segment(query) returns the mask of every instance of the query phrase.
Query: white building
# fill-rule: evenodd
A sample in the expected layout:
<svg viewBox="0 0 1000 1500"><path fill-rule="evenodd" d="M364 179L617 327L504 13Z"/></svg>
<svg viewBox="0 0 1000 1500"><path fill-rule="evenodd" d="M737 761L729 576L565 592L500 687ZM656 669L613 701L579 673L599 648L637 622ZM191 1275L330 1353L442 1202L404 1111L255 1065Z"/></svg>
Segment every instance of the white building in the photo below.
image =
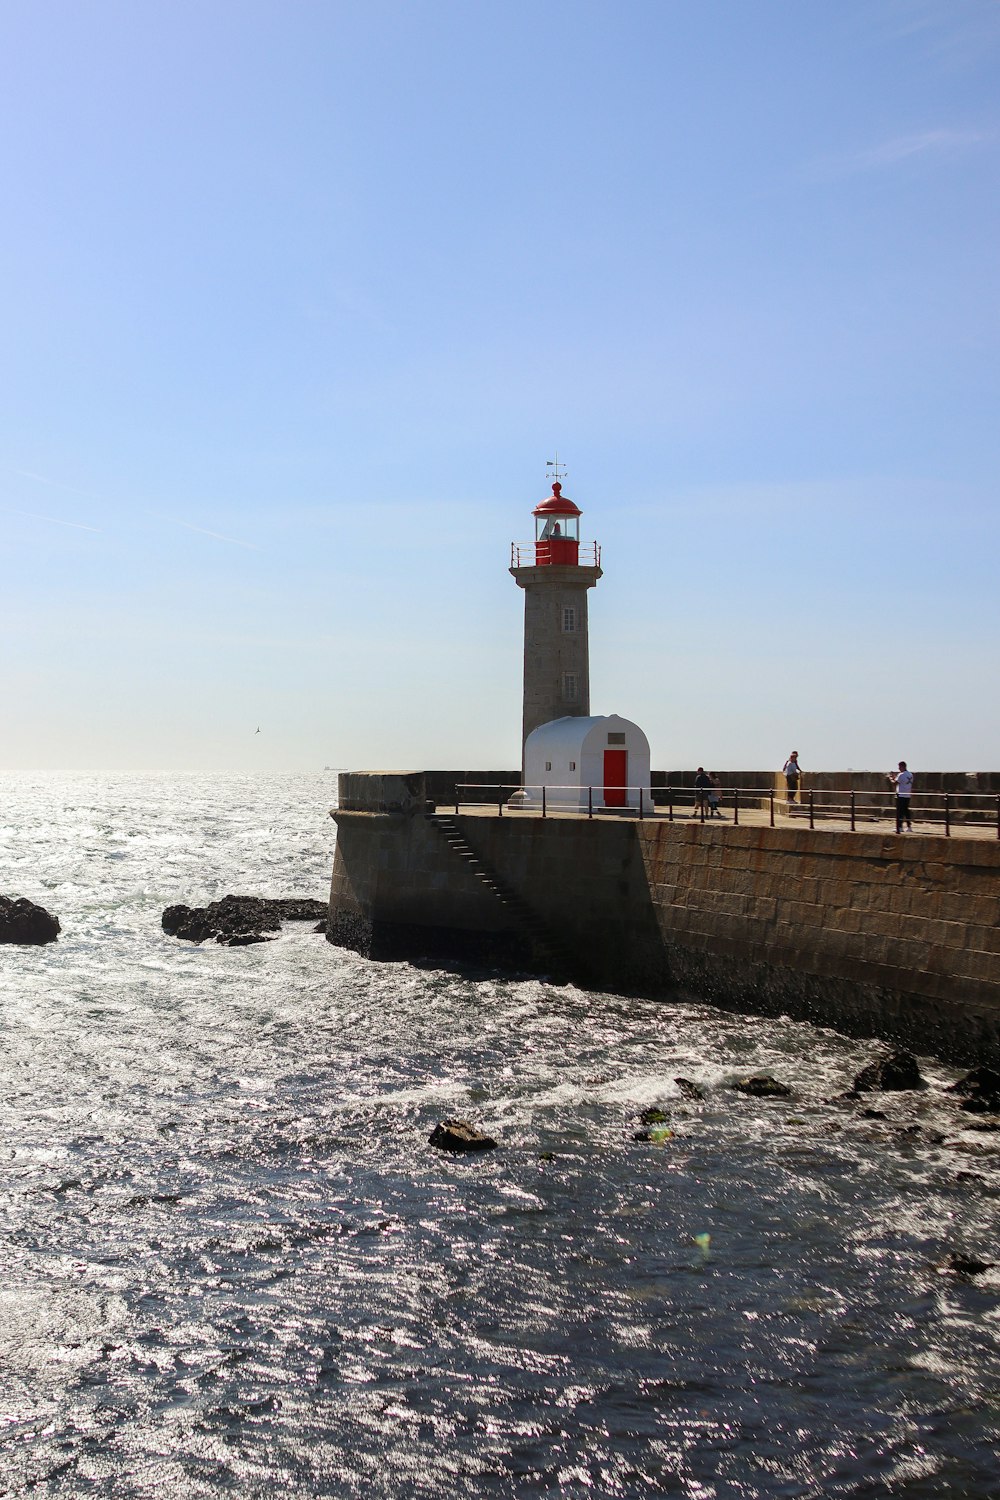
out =
<svg viewBox="0 0 1000 1500"><path fill-rule="evenodd" d="M603 716L568 716L542 724L529 733L524 748L525 765L523 794L517 794L520 805L534 808L541 804L543 786L547 808L579 811L626 808L651 812L649 743L643 731L634 723L615 714Z"/></svg>

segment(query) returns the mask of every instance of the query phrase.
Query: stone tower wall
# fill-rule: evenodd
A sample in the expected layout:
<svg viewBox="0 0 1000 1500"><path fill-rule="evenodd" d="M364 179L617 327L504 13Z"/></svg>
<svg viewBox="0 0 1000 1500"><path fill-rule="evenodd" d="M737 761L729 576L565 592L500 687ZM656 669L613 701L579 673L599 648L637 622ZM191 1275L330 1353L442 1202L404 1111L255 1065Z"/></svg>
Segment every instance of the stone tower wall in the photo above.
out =
<svg viewBox="0 0 1000 1500"><path fill-rule="evenodd" d="M588 589L596 583L601 571L594 567L524 567L511 571L525 593L524 644L524 686L521 748L528 735L540 725L565 716L586 716L590 714ZM575 629L565 629L565 611L574 611ZM566 694L566 676L575 679L576 696Z"/></svg>

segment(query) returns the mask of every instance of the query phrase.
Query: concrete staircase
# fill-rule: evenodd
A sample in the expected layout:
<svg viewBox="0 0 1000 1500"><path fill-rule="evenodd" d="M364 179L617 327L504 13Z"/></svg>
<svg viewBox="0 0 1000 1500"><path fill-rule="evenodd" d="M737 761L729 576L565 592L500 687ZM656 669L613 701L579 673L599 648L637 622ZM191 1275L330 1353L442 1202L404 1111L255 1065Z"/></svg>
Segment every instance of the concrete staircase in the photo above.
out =
<svg viewBox="0 0 1000 1500"><path fill-rule="evenodd" d="M514 928L526 938L534 961L545 967L552 982L559 984L568 982L573 965L570 950L526 901L503 880L469 844L456 817L434 812L427 819L438 827L452 852L505 910Z"/></svg>

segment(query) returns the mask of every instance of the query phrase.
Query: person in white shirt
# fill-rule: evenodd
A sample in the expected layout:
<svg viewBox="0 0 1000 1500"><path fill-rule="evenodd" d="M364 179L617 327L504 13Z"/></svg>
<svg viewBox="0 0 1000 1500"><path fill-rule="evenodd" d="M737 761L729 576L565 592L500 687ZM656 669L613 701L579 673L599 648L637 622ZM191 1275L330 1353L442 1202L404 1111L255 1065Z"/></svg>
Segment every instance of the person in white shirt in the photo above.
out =
<svg viewBox="0 0 1000 1500"><path fill-rule="evenodd" d="M801 772L797 751L792 751L790 756L784 765L783 770L786 779L787 789L787 799L789 803L796 803Z"/></svg>
<svg viewBox="0 0 1000 1500"><path fill-rule="evenodd" d="M912 824L910 807L913 785L913 775L908 769L905 761L899 761L898 772L888 773L888 779L894 786L896 794L896 831L901 834L905 820L907 831L912 831Z"/></svg>

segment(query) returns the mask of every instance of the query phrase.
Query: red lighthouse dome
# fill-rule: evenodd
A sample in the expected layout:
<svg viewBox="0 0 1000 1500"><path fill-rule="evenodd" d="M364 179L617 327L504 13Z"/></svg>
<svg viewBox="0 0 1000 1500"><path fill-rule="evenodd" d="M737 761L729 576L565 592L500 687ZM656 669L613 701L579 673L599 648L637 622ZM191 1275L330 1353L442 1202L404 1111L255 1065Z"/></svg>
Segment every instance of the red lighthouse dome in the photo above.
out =
<svg viewBox="0 0 1000 1500"><path fill-rule="evenodd" d="M552 493L534 509L536 532L535 565L579 565L579 518L582 513L572 500L562 495L560 482L552 482Z"/></svg>

